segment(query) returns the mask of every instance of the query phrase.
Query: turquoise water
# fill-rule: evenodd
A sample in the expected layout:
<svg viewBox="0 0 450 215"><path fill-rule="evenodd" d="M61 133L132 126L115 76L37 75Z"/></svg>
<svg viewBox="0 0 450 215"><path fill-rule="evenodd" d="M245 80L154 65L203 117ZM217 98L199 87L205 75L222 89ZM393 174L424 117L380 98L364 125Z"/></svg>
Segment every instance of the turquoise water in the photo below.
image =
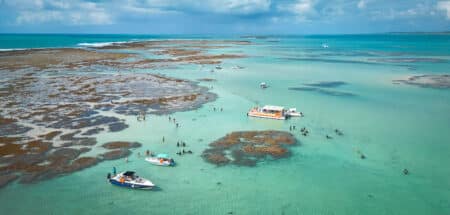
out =
<svg viewBox="0 0 450 215"><path fill-rule="evenodd" d="M132 214L228 214L319 214L450 214L450 140L450 90L423 88L413 86L392 84L392 80L418 74L450 74L450 35L339 35L333 36L277 36L264 40L253 40L253 45L228 48L211 52L242 52L250 57L227 61L222 64L224 69L213 73L196 65L183 65L172 69L140 70L146 73L159 73L191 80L202 78L215 78L218 82L200 83L205 86L211 86L219 98L197 110L172 114L182 125L178 129L168 121L168 116L150 116L146 122L139 122L133 117L125 118L131 127L121 132L98 135L99 142L121 140L142 142L144 147L135 150L127 163L123 160L108 161L91 168L59 178L30 185L12 184L0 190L0 210L15 214ZM312 134L304 138L298 131L294 133L300 144L292 148L292 156L286 159L263 162L252 168L231 166L216 167L203 161L199 156L209 143L232 131L273 129L289 131L289 125L306 126ZM0 48L74 47L78 44L146 39L174 38L162 36L116 35L0 35ZM154 191L136 191L113 187L104 178L114 165L120 170L135 169L144 177L150 179L161 188ZM246 118L245 113L256 104L270 104L296 108L305 113L306 117L280 121ZM174 169L151 166L142 159L137 157L137 152L143 153L146 149L173 154L178 164ZM314 91L297 91L287 89L291 87L303 87L308 83L343 81L342 86ZM185 141L194 154L178 157L176 143L179 139ZM332 134L335 128L342 130L345 135L328 141L324 135ZM411 62L385 62L393 58L416 59ZM263 81L271 86L263 91L257 86ZM357 153L358 149L368 157L362 161ZM224 112L214 112L212 107L224 107ZM212 36L207 39L225 38L236 39L240 37L222 37ZM406 176L401 173L407 167L411 174ZM230 69L235 65L245 66L240 70ZM432 62L424 61L425 57L437 60ZM177 38L192 38L193 36L177 36ZM330 48L321 48L325 42ZM167 140L162 143L162 135Z"/></svg>

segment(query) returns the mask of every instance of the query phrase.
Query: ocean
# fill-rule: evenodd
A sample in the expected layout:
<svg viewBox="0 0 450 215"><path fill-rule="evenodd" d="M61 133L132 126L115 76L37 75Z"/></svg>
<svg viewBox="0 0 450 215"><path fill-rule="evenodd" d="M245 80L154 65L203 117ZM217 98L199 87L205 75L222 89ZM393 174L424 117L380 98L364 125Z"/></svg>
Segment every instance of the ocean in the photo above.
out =
<svg viewBox="0 0 450 215"><path fill-rule="evenodd" d="M450 88L435 88L394 82L415 75L450 75L450 35L428 34L319 35L272 35L265 37L242 37L234 35L117 35L4 34L0 37L0 50L64 47L86 48L103 46L113 42L176 39L249 40L252 45L227 47L210 53L241 53L248 57L224 60L221 70L211 73L210 66L183 64L174 67L137 70L141 73L159 74L195 81L202 78L214 78L216 82L200 82L219 97L216 101L204 104L200 109L170 114L180 122L180 128L175 128L166 115L150 115L146 121L138 121L133 115L125 118L129 128L119 132L98 134L99 143L111 141L137 141L143 144L142 148L135 149L127 162L122 159L103 162L95 166L62 177L31 184L14 183L0 189L0 211L16 214L241 214L363 214L367 215L398 214L450 214L450 168L445 164L450 164ZM254 167L228 165L219 167L204 161L200 155L211 143L232 131L277 130L292 132L298 141L288 158L260 162ZM114 166L119 170L137 170L142 177L150 178L159 188L152 191L140 191L114 187L106 182L106 175ZM249 118L245 114L253 106L267 104L294 107L306 116L283 121ZM173 155L178 165L172 169L150 165L136 155L148 149ZM181 140L186 142L193 155L177 156L176 142ZM305 137L298 130L306 126L311 134ZM270 86L263 90L258 85L264 81ZM342 130L343 136L334 135L334 129ZM245 68L237 70L232 69L236 64ZM298 128L293 131L288 128L294 125ZM213 108L224 108L221 113ZM408 168L408 176L402 172Z"/></svg>

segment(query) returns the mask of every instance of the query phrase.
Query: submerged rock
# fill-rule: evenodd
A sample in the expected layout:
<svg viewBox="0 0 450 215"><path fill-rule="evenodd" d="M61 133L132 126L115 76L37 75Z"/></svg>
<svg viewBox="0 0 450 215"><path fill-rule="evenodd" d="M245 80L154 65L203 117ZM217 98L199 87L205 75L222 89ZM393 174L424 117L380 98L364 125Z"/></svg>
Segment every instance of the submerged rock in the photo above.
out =
<svg viewBox="0 0 450 215"><path fill-rule="evenodd" d="M101 158L104 160L112 160L126 157L130 155L132 151L123 149L117 149L119 150L115 150L107 152L106 152L100 155L100 159Z"/></svg>
<svg viewBox="0 0 450 215"><path fill-rule="evenodd" d="M224 137L217 140L208 145L211 146L202 153L202 158L206 161L220 166L230 164L241 166L255 166L259 160L268 158L277 159L289 156L290 153L286 146L296 144L296 140L293 135L287 132L270 130L266 131L247 131L233 132L228 134Z"/></svg>
<svg viewBox="0 0 450 215"><path fill-rule="evenodd" d="M137 142L129 142L121 141L117 141L115 142L109 142L102 145L102 147L106 148L107 149L122 149L137 148L142 146L143 145Z"/></svg>
<svg viewBox="0 0 450 215"><path fill-rule="evenodd" d="M450 89L450 75L443 74L445 75L425 75L411 76L401 80L393 80L393 83L396 84L402 83L405 84L417 86L427 88L449 89Z"/></svg>
<svg viewBox="0 0 450 215"><path fill-rule="evenodd" d="M7 174L3 175L0 175L0 188L1 188L11 182L17 179L18 177L19 179L19 176L15 174Z"/></svg>

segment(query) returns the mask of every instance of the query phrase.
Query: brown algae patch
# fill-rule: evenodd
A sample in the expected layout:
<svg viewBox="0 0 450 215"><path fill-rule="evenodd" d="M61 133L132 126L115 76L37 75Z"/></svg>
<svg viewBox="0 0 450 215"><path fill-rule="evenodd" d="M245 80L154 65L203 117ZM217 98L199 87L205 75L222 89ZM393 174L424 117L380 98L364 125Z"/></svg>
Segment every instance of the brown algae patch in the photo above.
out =
<svg viewBox="0 0 450 215"><path fill-rule="evenodd" d="M214 101L217 96L195 82L147 73L138 73L133 69L146 68L162 68L185 64L217 64L226 59L247 57L240 54L208 53L208 49L217 49L252 44L247 41L181 40L162 40L112 44L104 47L35 49L0 52L0 72L2 76L0 83L0 177L0 187L17 180L21 183L31 183L60 176L92 166L104 160L121 158L129 155L131 148L140 147L139 143L125 142L113 142L101 146L104 150L97 155L85 155L94 147L99 147L95 135L106 132L118 132L129 127L122 116L142 114L165 114L196 109L205 103ZM274 146L270 149L242 148L246 153L267 154L275 157L279 154L285 154ZM155 59L146 57L148 53L160 55ZM240 156L235 152L235 157Z"/></svg>
<svg viewBox="0 0 450 215"><path fill-rule="evenodd" d="M8 176L7 178L0 182L0 187L19 178L19 183L31 183L52 178L83 169L94 165L103 160L114 159L118 158L121 156L112 157L104 156L104 154L95 157L89 157L79 156L83 153L90 150L89 148L80 148L80 149L61 147L52 147L50 143L45 143L38 141L32 141L25 144L21 144L1 141L4 145L0 150L4 154L6 153L13 156L8 157L2 156L0 159L1 162L7 164L0 167L0 174ZM119 150L126 155L130 154L129 148L142 146L138 143L133 143L121 142L122 146ZM113 142L114 143L107 143L104 145L113 144L117 144Z"/></svg>
<svg viewBox="0 0 450 215"><path fill-rule="evenodd" d="M55 74L51 76L41 76L37 73L25 78L13 77L6 82L8 93L0 96L1 121L0 130L0 174L9 176L1 183L8 183L16 179L23 183L29 183L49 179L86 168L104 160L118 159L132 154L129 148L140 147L138 143L116 142L104 145L104 149L111 149L104 153L93 157L86 157L81 154L98 144L94 135L104 132L117 132L129 127L119 115L135 115L139 113L154 114L161 114L194 109L207 102L215 100L216 95L209 92L206 88L189 81L148 74L103 75L99 74L75 75ZM119 117L103 115L104 111L115 112ZM21 75L17 70L15 76Z"/></svg>
<svg viewBox="0 0 450 215"><path fill-rule="evenodd" d="M58 49L35 49L0 52L0 70L13 70L32 67L39 69L43 69L55 67L70 68L74 68L80 66L86 66L98 64L102 64L107 61L118 61L135 56L131 54L119 53L98 52L90 50L70 48L62 48Z"/></svg>
<svg viewBox="0 0 450 215"><path fill-rule="evenodd" d="M415 76L410 76L405 79L396 80L392 80L394 84L401 84L399 83L417 86L427 88L448 89L450 88L450 75L419 75Z"/></svg>
<svg viewBox="0 0 450 215"><path fill-rule="evenodd" d="M202 153L202 157L205 161L221 166L231 164L239 166L255 166L257 162L267 158L278 159L290 156L290 152L287 148L287 146L295 145L297 142L293 135L290 133L282 131L267 130L265 131L239 131L230 133L208 145L211 146Z"/></svg>

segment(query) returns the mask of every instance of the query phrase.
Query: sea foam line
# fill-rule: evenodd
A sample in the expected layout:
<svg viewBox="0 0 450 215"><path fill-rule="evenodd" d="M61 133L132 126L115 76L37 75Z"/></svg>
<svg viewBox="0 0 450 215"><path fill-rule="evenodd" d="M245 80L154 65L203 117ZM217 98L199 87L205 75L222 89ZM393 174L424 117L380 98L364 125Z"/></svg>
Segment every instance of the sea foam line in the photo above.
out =
<svg viewBox="0 0 450 215"><path fill-rule="evenodd" d="M77 46L90 47L103 47L112 45L128 43L132 42L134 41L119 41L117 42L104 42L88 43L78 43Z"/></svg>

